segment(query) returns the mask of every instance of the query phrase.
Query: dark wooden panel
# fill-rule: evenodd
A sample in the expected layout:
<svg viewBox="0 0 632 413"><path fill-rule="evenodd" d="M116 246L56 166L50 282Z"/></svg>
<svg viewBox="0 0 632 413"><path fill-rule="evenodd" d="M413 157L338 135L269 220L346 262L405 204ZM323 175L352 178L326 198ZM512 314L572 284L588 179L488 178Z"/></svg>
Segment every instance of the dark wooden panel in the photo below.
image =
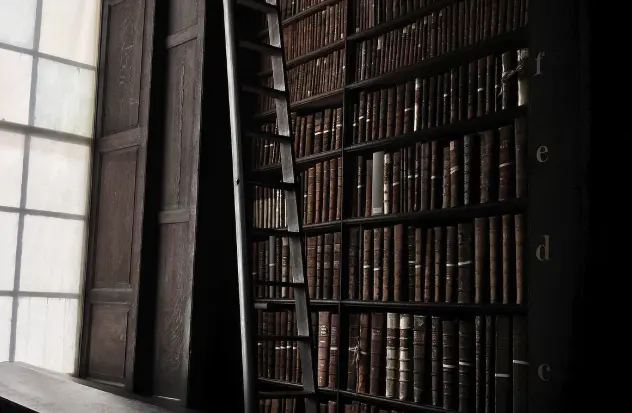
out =
<svg viewBox="0 0 632 413"><path fill-rule="evenodd" d="M188 285L190 285L190 273L187 271L191 258L188 254L189 247L188 240L188 223L181 224L166 224L161 227L160 236L161 244L159 252L160 262L158 269L158 283L156 339L156 358L154 388L155 394L166 397L178 398L182 396L182 386L181 375L185 325L188 321L186 317L186 307L190 299Z"/></svg>
<svg viewBox="0 0 632 413"><path fill-rule="evenodd" d="M129 212L133 211L136 185L135 177L137 166L138 147L131 147L120 150L108 152L101 156L101 167L98 175L100 192L98 208L100 212L97 224L97 235L95 253L95 260L98 265L95 266L94 287L111 287L130 284L132 236L134 215Z"/></svg>
<svg viewBox="0 0 632 413"><path fill-rule="evenodd" d="M194 94L196 70L195 66L197 44L194 40L168 50L167 85L164 145L165 149L163 175L163 197L162 204L164 209L189 205L190 199L191 171L194 123L193 118L194 112Z"/></svg>
<svg viewBox="0 0 632 413"><path fill-rule="evenodd" d="M82 342L79 375L123 382L127 390L133 391L135 383L134 374L138 309L138 295L141 270L141 259L147 159L149 105L154 21L154 0L119 0L104 2L102 18L96 119L95 146L93 165L91 213L85 291L88 302L84 307ZM119 313L102 313L102 308L118 308ZM121 316L125 312L125 324L114 314ZM110 303L105 307L98 303Z"/></svg>
<svg viewBox="0 0 632 413"><path fill-rule="evenodd" d="M173 34L189 27L197 22L198 18L198 0L178 0L176 1L169 1L169 17L168 34Z"/></svg>
<svg viewBox="0 0 632 413"><path fill-rule="evenodd" d="M103 91L104 105L103 133L107 135L122 131L138 124L139 119L140 89L141 85L143 29L144 2L140 0L124 0L109 7L107 14L106 50L104 66L105 72L105 82Z"/></svg>
<svg viewBox="0 0 632 413"><path fill-rule="evenodd" d="M118 305L109 305L92 305L92 322L93 328L91 332L91 350L89 358L89 371L91 375L111 380L124 379L125 373L125 354L126 348L129 307Z"/></svg>

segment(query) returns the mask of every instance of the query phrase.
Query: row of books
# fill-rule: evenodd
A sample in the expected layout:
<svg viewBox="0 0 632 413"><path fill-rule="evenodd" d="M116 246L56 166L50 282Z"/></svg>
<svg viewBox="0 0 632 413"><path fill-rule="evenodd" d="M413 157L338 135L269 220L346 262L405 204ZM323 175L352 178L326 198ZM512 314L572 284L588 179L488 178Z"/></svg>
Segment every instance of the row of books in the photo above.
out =
<svg viewBox="0 0 632 413"><path fill-rule="evenodd" d="M312 327L317 350L317 385L323 388L334 388L336 384L350 392L362 393L424 405L430 405L461 412L488 411L497 413L526 411L526 394L528 367L527 354L527 324L524 316L470 316L460 318L377 312L349 315L348 342L340 342L340 317L325 311L311 314ZM260 377L298 383L302 381L297 344L290 341L259 342L259 369ZM259 311L258 316L259 334L291 335L296 334L294 311L274 312ZM345 367L338 364L342 353L347 354Z"/></svg>
<svg viewBox="0 0 632 413"><path fill-rule="evenodd" d="M525 218L523 214L508 215L484 217L452 225L424 228L402 224L363 230L356 228L350 229L348 248L341 249L341 232L308 236L306 240L306 273L310 299L343 299L374 301L398 301L436 303L482 303L524 304L526 295L524 261ZM256 298L292 298L291 289L278 286L265 286L266 282L289 282L289 246L286 238L275 237L268 241L253 243L252 248L252 273ZM348 257L347 279L341 281L341 260L344 253ZM341 296L342 281L346 281L347 289Z"/></svg>
<svg viewBox="0 0 632 413"><path fill-rule="evenodd" d="M525 197L527 193L525 168L526 118L517 118L513 125L508 125L481 133L469 134L462 138L443 143L437 141L422 143L395 151L378 152L369 157L360 156L355 159L351 203L351 217L367 217L371 215L423 211L457 207ZM341 219L342 163L338 158L320 162L300 173L298 177L302 199L301 207L303 224L315 224ZM285 226L285 194L280 190L256 187L254 191L254 224L261 228L281 228Z"/></svg>
<svg viewBox="0 0 632 413"><path fill-rule="evenodd" d="M455 51L493 37L516 29L526 24L527 20L526 9L520 0L463 0L449 5L403 27L395 29L384 34L358 43L355 56L356 66L359 71L356 75L356 82L447 53ZM364 19L370 18L372 7L363 8ZM359 0L356 4L371 1L369 0ZM360 29L366 25L361 19Z"/></svg>

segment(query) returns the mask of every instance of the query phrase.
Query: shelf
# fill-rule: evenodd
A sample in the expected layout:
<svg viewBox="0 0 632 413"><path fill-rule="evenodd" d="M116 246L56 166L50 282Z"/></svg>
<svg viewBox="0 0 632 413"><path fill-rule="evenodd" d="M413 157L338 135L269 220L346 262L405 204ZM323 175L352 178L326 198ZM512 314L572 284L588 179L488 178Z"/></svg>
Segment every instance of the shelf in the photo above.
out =
<svg viewBox="0 0 632 413"><path fill-rule="evenodd" d="M388 398L381 396L375 396L363 393L340 390L338 392L341 399L346 399L350 401L357 401L366 402L379 407L386 407L389 409L394 409L406 411L413 411L423 413L456 413L456 411L449 410L433 406L425 405L421 405L410 402L401 401L394 398Z"/></svg>
<svg viewBox="0 0 632 413"><path fill-rule="evenodd" d="M258 376L258 380L260 384L269 386L274 387L283 387L287 389L302 389L303 387L302 383L297 383L289 382L282 380L259 377ZM316 395L325 395L334 396L338 393L337 389L319 387L316 391Z"/></svg>
<svg viewBox="0 0 632 413"><path fill-rule="evenodd" d="M271 311L283 309L288 309L294 308L295 304L295 299L263 298L255 298L255 301L257 308L266 311ZM310 306L320 309L333 309L338 307L339 300L327 299L310 299ZM268 307L264 309L259 306L262 304L266 304Z"/></svg>
<svg viewBox="0 0 632 413"><path fill-rule="evenodd" d="M526 47L528 42L528 32L525 26L510 32L487 39L453 52L443 54L428 60L394 70L376 77L352 83L345 88L349 91L356 91L382 88L406 82L420 77L427 78L446 72L459 66L493 54L498 54L510 50L515 50Z"/></svg>
<svg viewBox="0 0 632 413"><path fill-rule="evenodd" d="M438 314L463 314L470 315L474 314L503 315L526 314L528 308L524 305L508 304L481 304L435 303L413 302L390 302L357 300L341 300L341 306L352 310L356 313L368 310L390 312L402 312L429 315Z"/></svg>
<svg viewBox="0 0 632 413"><path fill-rule="evenodd" d="M337 50L343 49L345 45L345 41L344 39L329 44L323 47L319 48L286 62L287 69L291 69L301 64L305 63L309 61L328 54ZM272 76L272 70L270 69L260 72L259 72L258 76Z"/></svg>
<svg viewBox="0 0 632 413"><path fill-rule="evenodd" d="M355 43L382 35L390 31L404 27L430 14L459 1L460 0L441 0L434 3L423 7L391 20L385 22L360 32L352 34L348 37L349 41Z"/></svg>
<svg viewBox="0 0 632 413"><path fill-rule="evenodd" d="M527 114L527 106L520 106L518 107L506 109L483 116L447 124L385 139L377 140L351 145L345 148L345 153L358 155L380 151L384 151L395 150L413 145L417 143L424 143L432 141L444 141L462 137L465 135L500 127L508 124L512 124L515 119Z"/></svg>
<svg viewBox="0 0 632 413"><path fill-rule="evenodd" d="M290 112L295 112L300 113L341 106L342 104L343 89L340 88L304 99L290 103ZM270 110L265 112L254 115L253 119L261 121L267 121L274 120L276 116L276 110Z"/></svg>

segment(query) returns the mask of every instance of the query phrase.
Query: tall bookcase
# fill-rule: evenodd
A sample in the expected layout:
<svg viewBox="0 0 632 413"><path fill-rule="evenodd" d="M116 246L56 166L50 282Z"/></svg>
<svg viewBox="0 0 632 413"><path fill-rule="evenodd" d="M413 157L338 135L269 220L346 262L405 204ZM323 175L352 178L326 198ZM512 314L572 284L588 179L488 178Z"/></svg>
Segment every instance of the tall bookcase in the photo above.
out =
<svg viewBox="0 0 632 413"><path fill-rule="evenodd" d="M578 258L585 250L585 169L588 140L581 29L583 3L570 1L520 0L285 0L282 7L297 163L305 198L303 209L309 291L312 306L319 389L323 411L342 413L389 411L519 413L561 411L566 405L572 359L573 305L583 268ZM259 333L291 335L293 321L291 291L270 285L275 281L287 281L287 242L272 238L252 244L253 295L268 308L257 311ZM295 386L299 377L295 344L288 342L258 343L260 383L265 386ZM282 193L260 190L251 193L252 217L256 226L282 228L284 214ZM252 167L259 172L280 173L275 143L253 144ZM271 102L261 100L255 118L264 130L275 130ZM261 413L300 411L300 404L280 400L262 402ZM265 85L270 72L263 65L260 78Z"/></svg>

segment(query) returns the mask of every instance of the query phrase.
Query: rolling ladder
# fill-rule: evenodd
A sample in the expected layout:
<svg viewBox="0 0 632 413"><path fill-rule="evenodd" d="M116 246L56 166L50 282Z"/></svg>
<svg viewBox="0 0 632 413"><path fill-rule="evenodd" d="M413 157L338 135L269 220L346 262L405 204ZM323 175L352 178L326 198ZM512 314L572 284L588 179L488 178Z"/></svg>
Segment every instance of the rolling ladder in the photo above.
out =
<svg viewBox="0 0 632 413"><path fill-rule="evenodd" d="M224 0L224 16L232 149L233 180L235 207L241 334L242 371L244 386L245 413L256 413L261 399L302 399L305 403L305 413L317 413L316 385L307 283L304 272L304 247L298 208L298 183L295 172L293 145L291 129L281 22L277 0ZM274 283L274 285L293 288L298 336L266 335L257 337L252 315L255 308L273 310L263 303L259 304L253 299L249 253L249 245L260 237L287 237L289 246L289 258L290 282ZM257 341L297 341L302 375L302 390L259 391L256 355ZM245 202L245 192L256 186L283 190L285 194L287 229L255 229L247 215L248 207ZM242 136L250 140L262 139L279 143L282 178L276 180L264 175L257 177L251 171L244 171ZM245 92L275 99L277 133L247 130L241 117L239 96ZM260 53L270 58L273 78L273 88L239 83L238 53L244 49ZM241 8L250 9L266 15L269 44L235 38L238 30L236 24Z"/></svg>

